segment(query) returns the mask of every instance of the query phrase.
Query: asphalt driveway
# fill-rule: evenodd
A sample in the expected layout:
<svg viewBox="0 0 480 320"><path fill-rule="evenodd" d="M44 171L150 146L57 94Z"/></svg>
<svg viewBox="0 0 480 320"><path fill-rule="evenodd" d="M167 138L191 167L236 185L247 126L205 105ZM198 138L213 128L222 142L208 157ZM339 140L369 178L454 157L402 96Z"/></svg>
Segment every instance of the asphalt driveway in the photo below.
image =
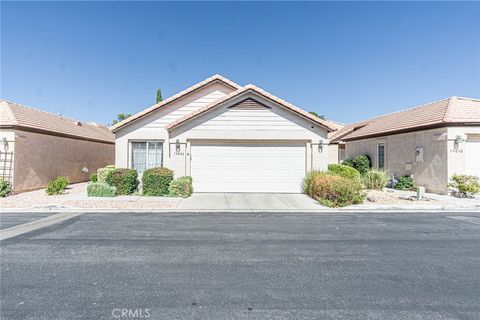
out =
<svg viewBox="0 0 480 320"><path fill-rule="evenodd" d="M480 313L480 214L473 213L457 215L448 213L368 214L341 213L335 214L85 214L56 225L1 241L1 319L122 319L118 310L133 310L151 319L432 319L480 319Z"/></svg>

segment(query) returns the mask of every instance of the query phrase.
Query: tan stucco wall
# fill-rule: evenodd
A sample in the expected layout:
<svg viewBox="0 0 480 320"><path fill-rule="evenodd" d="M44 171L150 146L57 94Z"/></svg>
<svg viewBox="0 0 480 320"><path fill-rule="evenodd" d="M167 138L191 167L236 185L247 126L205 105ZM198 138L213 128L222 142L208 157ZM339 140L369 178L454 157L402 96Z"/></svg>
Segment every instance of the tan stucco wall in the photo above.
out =
<svg viewBox="0 0 480 320"><path fill-rule="evenodd" d="M46 186L48 182L58 176L67 176L72 183L86 181L89 179L90 174L94 173L97 169L114 163L114 145L105 143L87 141L16 130L14 184L14 191L17 192L42 188ZM85 166L89 170L86 174L81 171Z"/></svg>
<svg viewBox="0 0 480 320"><path fill-rule="evenodd" d="M447 140L447 128L441 128L437 129L427 130L368 139L352 141L346 141L346 159L353 158L357 156L365 154L369 155L375 167L377 162L376 155L376 143L382 141L386 143L386 170L397 177L405 175L412 175L417 185L426 187L427 191L444 194L448 192L448 163ZM423 147L424 153L424 162L416 162L415 153L417 147Z"/></svg>

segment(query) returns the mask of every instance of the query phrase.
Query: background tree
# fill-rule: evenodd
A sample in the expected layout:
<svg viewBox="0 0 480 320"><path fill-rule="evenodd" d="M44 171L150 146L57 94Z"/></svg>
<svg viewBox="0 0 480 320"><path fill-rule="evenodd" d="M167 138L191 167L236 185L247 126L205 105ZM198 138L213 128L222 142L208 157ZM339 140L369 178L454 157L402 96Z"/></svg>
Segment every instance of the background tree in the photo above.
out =
<svg viewBox="0 0 480 320"><path fill-rule="evenodd" d="M112 125L114 125L126 119L131 116L131 114L121 113L117 115L117 119L115 119L112 121Z"/></svg>
<svg viewBox="0 0 480 320"><path fill-rule="evenodd" d="M325 116L323 115L318 115L316 112L313 111L309 112L309 113L321 119L325 120Z"/></svg>
<svg viewBox="0 0 480 320"><path fill-rule="evenodd" d="M162 96L161 89L158 89L156 93L156 103L158 103L162 101L163 100Z"/></svg>

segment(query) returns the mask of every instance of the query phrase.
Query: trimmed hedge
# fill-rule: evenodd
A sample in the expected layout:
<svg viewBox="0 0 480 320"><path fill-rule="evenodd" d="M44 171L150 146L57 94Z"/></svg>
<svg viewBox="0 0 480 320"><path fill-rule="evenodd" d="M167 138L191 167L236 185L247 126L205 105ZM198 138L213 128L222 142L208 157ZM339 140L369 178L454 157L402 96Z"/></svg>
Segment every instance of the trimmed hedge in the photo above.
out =
<svg viewBox="0 0 480 320"><path fill-rule="evenodd" d="M315 175L311 183L310 190L310 196L320 202L320 203L329 207L341 207L364 202L364 196L361 191L361 185L354 180L339 176L326 173L321 173L316 175Z"/></svg>
<svg viewBox="0 0 480 320"><path fill-rule="evenodd" d="M387 184L389 180L389 177L387 172L379 170L370 170L362 177L362 181L365 188L368 189L382 190Z"/></svg>
<svg viewBox="0 0 480 320"><path fill-rule="evenodd" d="M116 193L116 188L113 186L108 185L107 183L101 182L92 182L94 183L90 183L87 187L87 193L88 197L114 197Z"/></svg>
<svg viewBox="0 0 480 320"><path fill-rule="evenodd" d="M142 177L142 194L149 196L164 196L169 194L169 186L172 181L174 177L174 172L166 167L158 167L145 170Z"/></svg>
<svg viewBox="0 0 480 320"><path fill-rule="evenodd" d="M189 176L183 176L185 177L180 177L170 182L168 190L169 190L169 195L175 197L181 197L185 198L190 196L191 195L193 191L192 184L192 178Z"/></svg>
<svg viewBox="0 0 480 320"><path fill-rule="evenodd" d="M59 176L49 182L46 189L46 193L49 195L58 195L63 193L66 188L69 184L69 182L68 178L63 176Z"/></svg>
<svg viewBox="0 0 480 320"><path fill-rule="evenodd" d="M112 165L110 165L103 168L98 169L97 172L97 181L100 182L106 182L107 177L109 173L115 170L115 167Z"/></svg>
<svg viewBox="0 0 480 320"><path fill-rule="evenodd" d="M347 159L343 160L341 164L344 165L352 167L359 171L362 176L368 173L368 172L372 166L371 163L370 157L367 155L363 155L357 157L353 159Z"/></svg>
<svg viewBox="0 0 480 320"><path fill-rule="evenodd" d="M138 186L138 174L136 170L123 168L119 168L112 171L108 172L106 179L107 184L116 188L116 195L127 195L131 194L135 192Z"/></svg>
<svg viewBox="0 0 480 320"><path fill-rule="evenodd" d="M93 173L95 174L90 175L90 181L93 182L98 182L98 178L97 173Z"/></svg>
<svg viewBox="0 0 480 320"><path fill-rule="evenodd" d="M399 178L397 183L395 185L395 189L402 190L412 190L414 187L414 182L412 177L410 176L403 176Z"/></svg>
<svg viewBox="0 0 480 320"><path fill-rule="evenodd" d="M343 177L352 180L357 183L361 184L361 176L359 171L349 166L338 164L329 164L328 167L328 172L332 175Z"/></svg>
<svg viewBox="0 0 480 320"><path fill-rule="evenodd" d="M11 192L11 185L8 181L1 179L0 180L0 197L4 197L8 196Z"/></svg>

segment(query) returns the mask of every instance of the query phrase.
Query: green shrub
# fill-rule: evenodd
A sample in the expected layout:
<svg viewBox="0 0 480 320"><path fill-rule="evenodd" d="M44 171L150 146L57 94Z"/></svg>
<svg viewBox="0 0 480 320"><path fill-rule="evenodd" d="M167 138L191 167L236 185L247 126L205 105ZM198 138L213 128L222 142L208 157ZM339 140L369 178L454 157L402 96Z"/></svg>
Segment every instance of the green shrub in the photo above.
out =
<svg viewBox="0 0 480 320"><path fill-rule="evenodd" d="M59 176L49 182L46 189L46 193L49 195L58 195L63 193L66 188L69 184L69 182L68 178L63 176Z"/></svg>
<svg viewBox="0 0 480 320"><path fill-rule="evenodd" d="M346 159L342 161L341 164L346 166L353 167L354 167L354 160L352 159Z"/></svg>
<svg viewBox="0 0 480 320"><path fill-rule="evenodd" d="M395 185L395 189L402 190L413 190L414 186L414 182L412 177L410 176L403 176L399 178L397 183Z"/></svg>
<svg viewBox="0 0 480 320"><path fill-rule="evenodd" d="M190 196L191 195L193 191L192 184L192 178L188 176L184 176L171 181L169 185L169 195L172 196L177 197L181 197L185 198Z"/></svg>
<svg viewBox="0 0 480 320"><path fill-rule="evenodd" d="M323 173L322 171L314 170L308 173L307 173L303 180L302 187L302 192L305 194L310 195L310 191L311 183L313 179L315 176Z"/></svg>
<svg viewBox="0 0 480 320"><path fill-rule="evenodd" d="M338 164L332 164L328 165L328 172L332 175L343 177L354 181L360 184L361 180L361 177L360 172L356 169L352 167L344 165Z"/></svg>
<svg viewBox="0 0 480 320"><path fill-rule="evenodd" d="M455 192L464 197L470 197L480 192L480 187L479 178L475 176L465 175L460 175L454 174L450 179L449 187L453 188Z"/></svg>
<svg viewBox="0 0 480 320"><path fill-rule="evenodd" d="M389 178L389 176L387 172L380 170L369 170L362 178L362 180L363 184L366 189L372 189L381 190L387 185Z"/></svg>
<svg viewBox="0 0 480 320"><path fill-rule="evenodd" d="M163 196L169 194L169 187L170 183L173 179L174 175L173 171L165 167L158 167L145 170L142 177L142 194L149 196Z"/></svg>
<svg viewBox="0 0 480 320"><path fill-rule="evenodd" d="M93 173L95 174L90 175L90 181L93 182L98 182L98 178L97 173Z"/></svg>
<svg viewBox="0 0 480 320"><path fill-rule="evenodd" d="M8 196L11 192L11 185L8 181L1 179L0 180L0 197L4 197Z"/></svg>
<svg viewBox="0 0 480 320"><path fill-rule="evenodd" d="M136 170L123 168L119 168L112 171L108 172L106 179L106 182L108 185L116 187L116 195L127 195L131 194L135 192L138 186L138 174Z"/></svg>
<svg viewBox="0 0 480 320"><path fill-rule="evenodd" d="M353 159L347 159L343 160L341 164L347 166L352 167L359 171L362 176L366 174L370 170L371 166L370 156L366 155L362 155L357 157Z"/></svg>
<svg viewBox="0 0 480 320"><path fill-rule="evenodd" d="M318 201L322 204L331 207L341 207L364 202L364 196L361 191L361 185L355 181L347 178L326 173L316 174L312 180L310 188L310 196Z"/></svg>
<svg viewBox="0 0 480 320"><path fill-rule="evenodd" d="M107 183L101 182L91 182L87 187L87 195L90 197L114 197L116 193L116 188L113 186L108 185Z"/></svg>
<svg viewBox="0 0 480 320"><path fill-rule="evenodd" d="M103 168L98 169L97 172L97 181L100 182L106 182L107 177L109 173L115 170L115 167L110 165Z"/></svg>

